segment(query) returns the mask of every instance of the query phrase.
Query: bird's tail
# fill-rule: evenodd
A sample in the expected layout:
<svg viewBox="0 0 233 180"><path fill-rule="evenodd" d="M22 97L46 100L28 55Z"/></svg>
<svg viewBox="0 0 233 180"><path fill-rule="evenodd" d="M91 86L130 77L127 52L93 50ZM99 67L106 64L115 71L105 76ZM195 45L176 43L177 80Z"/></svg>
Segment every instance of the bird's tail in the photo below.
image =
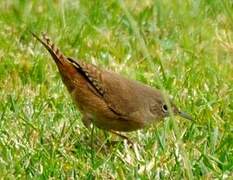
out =
<svg viewBox="0 0 233 180"><path fill-rule="evenodd" d="M45 33L42 34L42 38L39 38L35 33L31 32L32 35L47 49L53 58L57 65L64 65L64 61L66 61L66 58L61 52L50 39Z"/></svg>
<svg viewBox="0 0 233 180"><path fill-rule="evenodd" d="M74 86L72 79L77 72L76 68L70 60L60 51L50 39L49 37L44 34L42 34L42 38L38 37L35 33L31 32L32 35L48 50L56 64L61 75L63 81L69 90L71 90L75 87Z"/></svg>

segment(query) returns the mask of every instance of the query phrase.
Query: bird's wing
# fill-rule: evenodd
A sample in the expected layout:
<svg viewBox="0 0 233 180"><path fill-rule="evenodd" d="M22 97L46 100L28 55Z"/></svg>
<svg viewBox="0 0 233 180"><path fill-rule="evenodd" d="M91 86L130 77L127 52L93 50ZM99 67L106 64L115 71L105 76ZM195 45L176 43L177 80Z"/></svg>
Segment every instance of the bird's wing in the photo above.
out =
<svg viewBox="0 0 233 180"><path fill-rule="evenodd" d="M116 73L105 71L102 78L103 85L107 93L104 94L104 98L110 108L116 112L124 116L128 117L137 112L143 107L143 102L144 102L141 97L143 94L140 93L141 89L141 86L135 81L127 79L120 75Z"/></svg>
<svg viewBox="0 0 233 180"><path fill-rule="evenodd" d="M73 58L67 58L73 65L77 70L78 72L82 74L85 79L89 82L91 90L93 90L94 89L98 96L104 97L102 96L105 94L105 90L101 82L102 78L101 76L101 72L96 66L82 62L75 61Z"/></svg>
<svg viewBox="0 0 233 180"><path fill-rule="evenodd" d="M95 89L95 93L99 96L104 100L111 111L122 118L126 116L131 112L135 112L137 107L136 108L135 104L140 104L140 102L136 102L138 98L136 97L137 95L131 87L132 82L115 73L110 72L101 70L95 66L90 64L87 64L82 62L78 62L71 58L67 59L74 65L77 70L83 74L83 75L88 81L91 86L91 90ZM134 96L131 95L134 94Z"/></svg>

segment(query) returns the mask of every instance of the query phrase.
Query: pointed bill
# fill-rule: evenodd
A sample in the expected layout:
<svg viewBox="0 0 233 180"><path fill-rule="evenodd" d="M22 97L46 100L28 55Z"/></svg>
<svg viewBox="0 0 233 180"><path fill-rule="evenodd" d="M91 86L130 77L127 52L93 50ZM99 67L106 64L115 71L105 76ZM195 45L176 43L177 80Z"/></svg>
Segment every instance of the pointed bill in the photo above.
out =
<svg viewBox="0 0 233 180"><path fill-rule="evenodd" d="M180 116L186 119L193 121L194 120L192 116L186 113L187 112L180 111L179 113L179 117Z"/></svg>

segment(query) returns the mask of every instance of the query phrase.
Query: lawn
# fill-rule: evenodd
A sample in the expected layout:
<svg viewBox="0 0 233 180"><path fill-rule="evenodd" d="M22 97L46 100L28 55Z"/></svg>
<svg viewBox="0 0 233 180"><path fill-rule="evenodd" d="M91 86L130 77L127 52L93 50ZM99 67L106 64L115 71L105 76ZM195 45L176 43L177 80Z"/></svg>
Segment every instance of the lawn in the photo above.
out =
<svg viewBox="0 0 233 180"><path fill-rule="evenodd" d="M113 0L105 1L41 0L25 1L10 0L0 2L0 178L8 179L126 179L233 179L233 2L229 0L191 0L183 1L179 0L169 1L149 0L133 1ZM189 113L196 119L192 122L178 117L169 118L148 128L126 134L136 144L131 148L122 139L97 128L87 129L81 122L82 116L73 103L48 52L31 36L30 31L39 34L45 31L62 51L65 55L73 57L81 61L94 64L102 68L117 72L129 78L137 80L156 88L163 88L170 94L177 106Z"/></svg>

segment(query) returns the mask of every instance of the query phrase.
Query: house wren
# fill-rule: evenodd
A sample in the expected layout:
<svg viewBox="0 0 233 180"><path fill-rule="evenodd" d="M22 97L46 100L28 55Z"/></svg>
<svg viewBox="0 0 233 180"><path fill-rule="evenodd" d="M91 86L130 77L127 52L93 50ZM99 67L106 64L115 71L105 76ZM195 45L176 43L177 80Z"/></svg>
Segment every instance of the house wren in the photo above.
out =
<svg viewBox="0 0 233 180"><path fill-rule="evenodd" d="M128 79L116 73L101 69L91 64L84 63L65 56L61 52L51 41L45 34L40 38L36 35L32 33L35 38L44 45L44 47L48 50L56 64L62 78L63 82L67 88L78 108L83 116L82 121L87 128L92 123L98 127L110 131L132 131L141 129L168 116L172 110L174 115L179 115L187 119L192 119L192 117L181 111L171 102L171 111L168 110L168 106L165 102L165 99L160 91L133 80Z"/></svg>

